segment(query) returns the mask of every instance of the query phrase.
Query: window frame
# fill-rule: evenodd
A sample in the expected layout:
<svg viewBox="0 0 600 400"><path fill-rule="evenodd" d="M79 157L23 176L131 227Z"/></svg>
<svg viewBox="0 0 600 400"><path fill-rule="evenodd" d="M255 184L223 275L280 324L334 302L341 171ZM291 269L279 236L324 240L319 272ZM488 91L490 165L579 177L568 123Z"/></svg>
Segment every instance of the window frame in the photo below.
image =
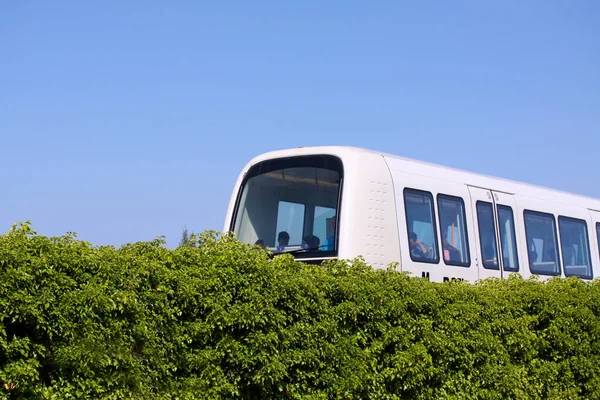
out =
<svg viewBox="0 0 600 400"><path fill-rule="evenodd" d="M526 235L525 240L527 247L527 256L529 268L529 272L534 275L555 276L560 276L562 273L562 261L561 259L562 253L559 248L559 237L557 231L557 224L555 215L552 213L542 212L529 209L523 209L523 223L525 230ZM528 231L527 224L527 220L526 216L528 213L534 215L542 217L551 217L553 223L555 243L555 247L557 250L557 261L558 271L553 273L548 273L546 272L542 273L533 271L531 263L530 247L528 241L529 236Z"/></svg>
<svg viewBox="0 0 600 400"><path fill-rule="evenodd" d="M406 232L407 234L406 241L409 249L408 253L412 262L431 264L439 264L440 260L439 251L439 243L437 234L438 230L436 222L436 207L435 200L432 193L428 191L406 187L403 189L403 196L405 219ZM410 231L407 205L406 198L407 193L419 195L422 195L429 198L432 212L432 228L435 244L434 259L414 259L410 250Z"/></svg>
<svg viewBox="0 0 600 400"><path fill-rule="evenodd" d="M441 230L442 226L442 218L440 208L440 199L444 199L452 201L456 201L460 203L462 207L463 224L464 228L465 237L467 262L446 261L443 256L441 258L445 265L452 266L456 266L460 267L469 268L471 265L470 249L466 211L465 203L462 197L450 195L442 193L438 193L436 197L438 212L439 233L443 244L443 234ZM442 255L443 253L443 247L442 250Z"/></svg>
<svg viewBox="0 0 600 400"><path fill-rule="evenodd" d="M562 230L560 228L560 221L563 220L571 222L576 222L584 224L585 232L587 240L587 250L590 274L584 276L577 274L567 273L567 267L565 264L564 260L562 260L562 265L564 273L566 277L576 276L585 279L593 279L593 266L591 252L589 232L586 220L562 215L559 215L558 220L559 237L561 253L561 259L563 250L562 248L563 244Z"/></svg>
<svg viewBox="0 0 600 400"><path fill-rule="evenodd" d="M481 254L481 260L483 268L489 270L500 271L500 259L498 239L496 229L496 221L494 217L494 203L481 200L477 200L475 206L475 210L477 218L477 229L479 242L479 246ZM483 243L481 236L481 230L480 215L478 210L478 206L481 202L481 204L489 205L492 212L494 239L496 246L496 253L497 265L494 267L485 266L486 262L484 258Z"/></svg>
<svg viewBox="0 0 600 400"><path fill-rule="evenodd" d="M519 272L520 268L519 256L518 245L518 241L516 235L516 229L515 214L511 206L503 204L496 204L496 212L498 216L498 224L500 240L500 246L499 250L500 254L499 257L502 257L502 267L504 271L511 272ZM512 228L513 244L515 248L516 256L515 258L516 262L516 268L507 269L504 264L504 260L503 256L502 251L504 247L502 243L502 235L500 221L500 212L499 214L500 206L506 210L510 211L512 222Z"/></svg>

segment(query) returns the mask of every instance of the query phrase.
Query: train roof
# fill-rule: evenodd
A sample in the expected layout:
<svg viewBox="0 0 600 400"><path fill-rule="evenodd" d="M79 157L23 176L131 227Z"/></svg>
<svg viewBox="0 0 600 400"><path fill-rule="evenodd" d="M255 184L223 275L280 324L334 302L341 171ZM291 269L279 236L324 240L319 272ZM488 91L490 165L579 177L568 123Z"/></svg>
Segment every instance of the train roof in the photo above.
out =
<svg viewBox="0 0 600 400"><path fill-rule="evenodd" d="M452 181L493 190L527 197L538 198L549 201L587 208L594 211L600 211L600 199L509 179L468 171L433 163L360 147L350 146L307 146L290 149L276 150L259 155L250 161L250 165L267 159L285 157L315 154L328 154L337 155L342 158L346 155L355 155L368 154L383 157L387 160L391 169L399 169L424 176Z"/></svg>

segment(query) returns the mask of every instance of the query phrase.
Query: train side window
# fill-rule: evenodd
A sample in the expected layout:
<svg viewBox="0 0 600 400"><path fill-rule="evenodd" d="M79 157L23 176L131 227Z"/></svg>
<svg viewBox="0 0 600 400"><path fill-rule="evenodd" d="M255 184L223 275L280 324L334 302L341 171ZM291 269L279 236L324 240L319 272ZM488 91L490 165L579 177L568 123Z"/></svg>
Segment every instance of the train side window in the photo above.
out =
<svg viewBox="0 0 600 400"><path fill-rule="evenodd" d="M498 218L500 227L500 237L502 252L503 267L505 271L515 272L519 271L519 265L517 253L517 244L516 235L513 212L511 207L503 205L497 205Z"/></svg>
<svg viewBox="0 0 600 400"><path fill-rule="evenodd" d="M424 191L406 188L404 191L404 197L408 239L411 259L416 262L435 263L439 262L438 246L436 232L434 203L432 194Z"/></svg>
<svg viewBox="0 0 600 400"><path fill-rule="evenodd" d="M492 203L479 201L476 203L480 242L482 257L482 262L485 269L499 269L498 256L498 250L493 211Z"/></svg>
<svg viewBox="0 0 600 400"><path fill-rule="evenodd" d="M524 210L526 236L528 251L530 271L534 274L555 276L560 274L560 261L558 253L558 242L557 240L555 218L552 214L537 212L538 211Z"/></svg>
<svg viewBox="0 0 600 400"><path fill-rule="evenodd" d="M470 266L470 261L464 202L463 198L440 194L437 197L440 229L442 241L442 251L444 263L450 265L468 267Z"/></svg>
<svg viewBox="0 0 600 400"><path fill-rule="evenodd" d="M592 279L591 260L587 226L586 222L583 220L559 216L559 231L564 269L566 276L577 276L587 279Z"/></svg>

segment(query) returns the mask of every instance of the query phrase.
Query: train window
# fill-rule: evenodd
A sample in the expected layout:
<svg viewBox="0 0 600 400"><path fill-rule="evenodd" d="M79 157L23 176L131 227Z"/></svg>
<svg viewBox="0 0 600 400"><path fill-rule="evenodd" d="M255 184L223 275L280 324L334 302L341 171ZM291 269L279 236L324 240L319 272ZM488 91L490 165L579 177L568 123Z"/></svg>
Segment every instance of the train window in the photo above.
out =
<svg viewBox="0 0 600 400"><path fill-rule="evenodd" d="M592 277L590 249L588 239L587 225L585 221L577 219L559 216L559 232L561 244L562 256L564 271L566 276L578 276L582 278L591 279Z"/></svg>
<svg viewBox="0 0 600 400"><path fill-rule="evenodd" d="M497 242L493 210L492 204L487 202L478 201L476 204L480 243L482 256L482 261L484 268L491 269L499 269L498 259Z"/></svg>
<svg viewBox="0 0 600 400"><path fill-rule="evenodd" d="M442 252L445 265L451 265L469 267L470 263L468 240L465 212L465 207L462 198L440 194L437 196L440 228L442 243Z"/></svg>
<svg viewBox="0 0 600 400"><path fill-rule="evenodd" d="M542 275L560 275L560 262L558 252L558 246L554 216L550 214L527 210L524 211L526 237L528 248L529 264L531 273Z"/></svg>
<svg viewBox="0 0 600 400"><path fill-rule="evenodd" d="M249 169L242 182L233 212L230 228L242 243L259 245L275 253L294 251L294 258L333 257L337 256L337 250L340 211L339 206L342 194L343 166L338 157L315 155L272 159L256 163Z"/></svg>
<svg viewBox="0 0 600 400"><path fill-rule="evenodd" d="M498 205L497 208L500 231L500 240L502 251L503 270L514 272L519 271L519 266L517 254L517 244L513 212L511 207L502 205Z"/></svg>
<svg viewBox="0 0 600 400"><path fill-rule="evenodd" d="M302 242L302 236L304 228L304 224L305 206L302 204L283 201L279 201L277 216L276 235L275 240L279 246L284 247L290 245L300 245Z"/></svg>
<svg viewBox="0 0 600 400"><path fill-rule="evenodd" d="M439 257L435 223L435 215L433 197L431 193L413 189L404 189L404 198L408 237L411 259L416 262L439 263Z"/></svg>

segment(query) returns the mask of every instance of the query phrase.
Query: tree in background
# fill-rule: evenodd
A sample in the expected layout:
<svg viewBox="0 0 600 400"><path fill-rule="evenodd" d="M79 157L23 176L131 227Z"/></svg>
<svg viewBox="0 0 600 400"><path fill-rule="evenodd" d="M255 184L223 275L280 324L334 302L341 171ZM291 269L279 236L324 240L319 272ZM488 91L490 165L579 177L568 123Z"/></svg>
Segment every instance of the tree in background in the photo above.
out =
<svg viewBox="0 0 600 400"><path fill-rule="evenodd" d="M186 226L183 230L181 239L179 243L179 247L185 247L183 246L193 247L197 244L195 244L194 235L193 231L190 235Z"/></svg>

